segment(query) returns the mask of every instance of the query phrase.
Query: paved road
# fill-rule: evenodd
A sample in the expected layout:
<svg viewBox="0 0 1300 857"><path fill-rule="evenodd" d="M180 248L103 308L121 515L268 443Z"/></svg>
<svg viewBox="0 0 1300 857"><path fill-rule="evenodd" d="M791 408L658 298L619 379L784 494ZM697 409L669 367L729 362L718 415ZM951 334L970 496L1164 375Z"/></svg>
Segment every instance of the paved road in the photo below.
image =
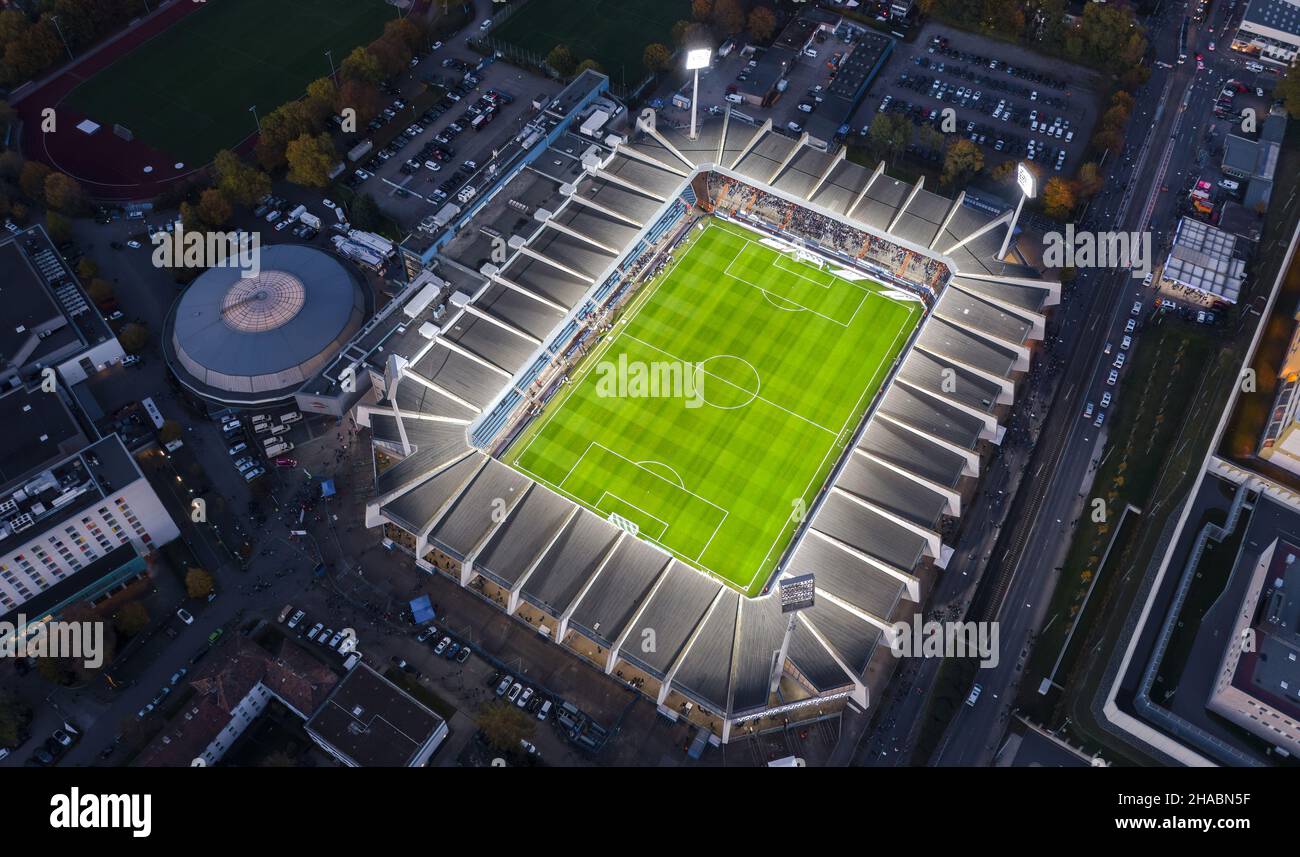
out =
<svg viewBox="0 0 1300 857"><path fill-rule="evenodd" d="M1014 577L999 614L1004 659L997 669L980 674L985 696L974 708L963 705L933 763L946 765L986 765L993 759L1014 700L1031 636L1044 622L1057 575L1086 497L1081 492L1090 481L1104 436L1079 417L1084 401L1099 401L1113 357L1102 353L1102 342L1118 342L1134 299L1143 302L1143 318L1150 311L1154 293L1141 289L1140 282L1122 272L1091 277L1088 284L1098 289L1097 312L1088 314L1053 417L1040 445L1045 467L1036 471L1030 487L1037 512L1022 522L1013 540L1023 546L1014 567ZM1187 64L1176 64L1177 34L1184 14L1179 3L1152 25L1151 42L1158 46L1158 59L1175 64L1173 70L1158 70L1139 93L1130 130L1151 128L1144 150L1131 147L1113 171L1107 189L1092 204L1095 229L1153 230L1157 257L1162 240L1168 240L1178 216L1178 193L1197 171L1197 157L1222 80L1239 70L1241 58L1205 50L1222 26L1223 9L1215 9L1210 26L1191 28ZM1206 69L1197 71L1194 52L1204 52Z"/></svg>
<svg viewBox="0 0 1300 857"><path fill-rule="evenodd" d="M1114 354L1103 354L1104 343L1119 344L1134 299L1143 302L1142 318L1149 313L1154 294L1125 272L1083 269L1049 329L1048 362L1054 357L1064 368L1029 385L1029 393L1012 418L1030 426L1032 441L1003 445L982 484L986 493L969 512L955 556L933 596L931 613L952 618L965 614L983 569L1000 578L1006 592L999 614L1001 654L999 665L977 676L984 691L976 707L961 706L933 763L951 765L988 765L997 749L1035 631L1042 625L1057 573L1094 471L1105 433L1080 417L1087 401L1098 403L1106 385ZM1081 225L1093 229L1154 230L1153 256L1159 258L1161 237L1171 233L1188 164L1194 163L1221 81L1239 71L1241 59L1221 52L1205 53L1207 69L1198 73L1191 53L1185 65L1177 65L1177 34L1183 18L1183 3L1148 22L1158 58L1174 68L1158 68L1137 94L1127 147L1121 156L1109 161L1106 186L1094 200ZM940 664L936 659L905 663L875 730L859 747L858 764L908 765ZM1005 532L1006 499L1026 474L1030 475ZM1213 36L1206 27L1189 38L1203 48ZM1051 397L1050 418L1042 425L1043 397ZM1216 28L1222 28L1222 10L1216 10Z"/></svg>

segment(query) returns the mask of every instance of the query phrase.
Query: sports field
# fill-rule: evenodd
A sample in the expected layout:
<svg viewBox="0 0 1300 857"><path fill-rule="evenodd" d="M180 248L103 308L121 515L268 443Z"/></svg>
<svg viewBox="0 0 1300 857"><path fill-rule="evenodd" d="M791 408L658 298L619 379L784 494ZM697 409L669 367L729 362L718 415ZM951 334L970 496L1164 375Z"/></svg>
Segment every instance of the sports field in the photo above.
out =
<svg viewBox="0 0 1300 857"><path fill-rule="evenodd" d="M109 128L114 124L126 125L136 138L195 166L208 163L218 150L233 146L256 130L251 106L263 117L282 104L302 96L308 83L331 72L325 50L332 50L336 66L358 45L368 44L381 34L385 23L395 17L395 9L380 0L214 0L74 89L64 104Z"/></svg>
<svg viewBox="0 0 1300 857"><path fill-rule="evenodd" d="M792 534L921 317L922 305L870 280L849 280L764 244L759 234L712 219L658 282L647 285L540 418L506 451L505 462L605 517L616 515L633 525L640 536L749 593L761 589Z"/></svg>
<svg viewBox="0 0 1300 857"><path fill-rule="evenodd" d="M615 83L633 85L648 73L641 63L644 49L649 44L658 42L672 47L671 33L674 22L691 19L691 0L528 0L521 9L492 32L492 37L545 57L557 44L567 45L576 61L595 59Z"/></svg>

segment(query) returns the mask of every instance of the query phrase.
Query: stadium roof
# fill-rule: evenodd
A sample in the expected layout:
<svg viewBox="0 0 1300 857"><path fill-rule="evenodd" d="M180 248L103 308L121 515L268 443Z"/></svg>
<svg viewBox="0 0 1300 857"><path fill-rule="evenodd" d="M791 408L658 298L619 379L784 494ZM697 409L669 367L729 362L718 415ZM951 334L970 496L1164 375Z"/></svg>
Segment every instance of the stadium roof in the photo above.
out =
<svg viewBox="0 0 1300 857"><path fill-rule="evenodd" d="M742 120L730 111L706 120L697 139L656 125L653 112L644 112L631 141L613 137L603 143L565 134L521 174L531 201L520 210L507 183L439 256L436 278L455 279L460 294L442 320L416 313L402 342L390 339L383 351L383 400L358 410L379 445L403 461L378 474L368 519L395 523L417 537L417 557L434 548L461 558L473 573L481 573L510 592L510 611L525 601L558 620L557 641L572 630L591 639L610 661L623 657L705 708L737 719L767 708L772 655L788 624L772 594L749 599L485 455L539 373L579 330L578 317L623 280L619 266L666 214L680 209L700 171L742 182L920 257L938 260L949 275L876 406L857 431L781 565L783 574L816 572L817 605L799 614L787 657L800 676L820 693L861 687L884 630L923 599L922 584L952 553L943 540L980 470L982 455L1004 435L999 422L1029 364L1031 342L1043 338L1046 309L1059 301L1059 285L1028 266L996 257L1012 212L992 212L934 194L809 143ZM488 225L509 240L510 256L500 263L486 261L477 232ZM644 628L655 628L659 646L650 654L635 644ZM504 500L504 515L491 515L491 497Z"/></svg>

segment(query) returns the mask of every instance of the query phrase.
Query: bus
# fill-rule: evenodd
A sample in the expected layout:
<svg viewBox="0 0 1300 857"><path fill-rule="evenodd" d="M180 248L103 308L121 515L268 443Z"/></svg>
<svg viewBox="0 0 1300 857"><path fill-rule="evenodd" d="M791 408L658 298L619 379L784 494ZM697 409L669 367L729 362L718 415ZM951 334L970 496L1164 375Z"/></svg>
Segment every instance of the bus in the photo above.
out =
<svg viewBox="0 0 1300 857"><path fill-rule="evenodd" d="M1189 24L1190 22L1189 18L1185 16L1182 22L1179 39L1179 49L1178 64L1185 64L1187 57L1186 48Z"/></svg>
<svg viewBox="0 0 1300 857"><path fill-rule="evenodd" d="M164 424L163 418L159 410L151 397L146 397L140 403L157 429L161 430Z"/></svg>

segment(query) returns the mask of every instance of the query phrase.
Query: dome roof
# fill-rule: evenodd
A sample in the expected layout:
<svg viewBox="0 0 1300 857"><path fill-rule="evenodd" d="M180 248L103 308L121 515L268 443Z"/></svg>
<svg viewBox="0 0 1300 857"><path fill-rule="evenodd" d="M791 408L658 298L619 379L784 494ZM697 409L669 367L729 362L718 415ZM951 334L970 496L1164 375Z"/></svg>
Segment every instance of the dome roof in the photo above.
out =
<svg viewBox="0 0 1300 857"><path fill-rule="evenodd" d="M202 274L186 289L171 311L167 341L180 379L201 394L224 401L240 400L261 401L286 396L316 373L361 326L367 309L364 294L350 271L328 253L297 245L262 246L259 272L245 278L237 268L212 268Z"/></svg>

